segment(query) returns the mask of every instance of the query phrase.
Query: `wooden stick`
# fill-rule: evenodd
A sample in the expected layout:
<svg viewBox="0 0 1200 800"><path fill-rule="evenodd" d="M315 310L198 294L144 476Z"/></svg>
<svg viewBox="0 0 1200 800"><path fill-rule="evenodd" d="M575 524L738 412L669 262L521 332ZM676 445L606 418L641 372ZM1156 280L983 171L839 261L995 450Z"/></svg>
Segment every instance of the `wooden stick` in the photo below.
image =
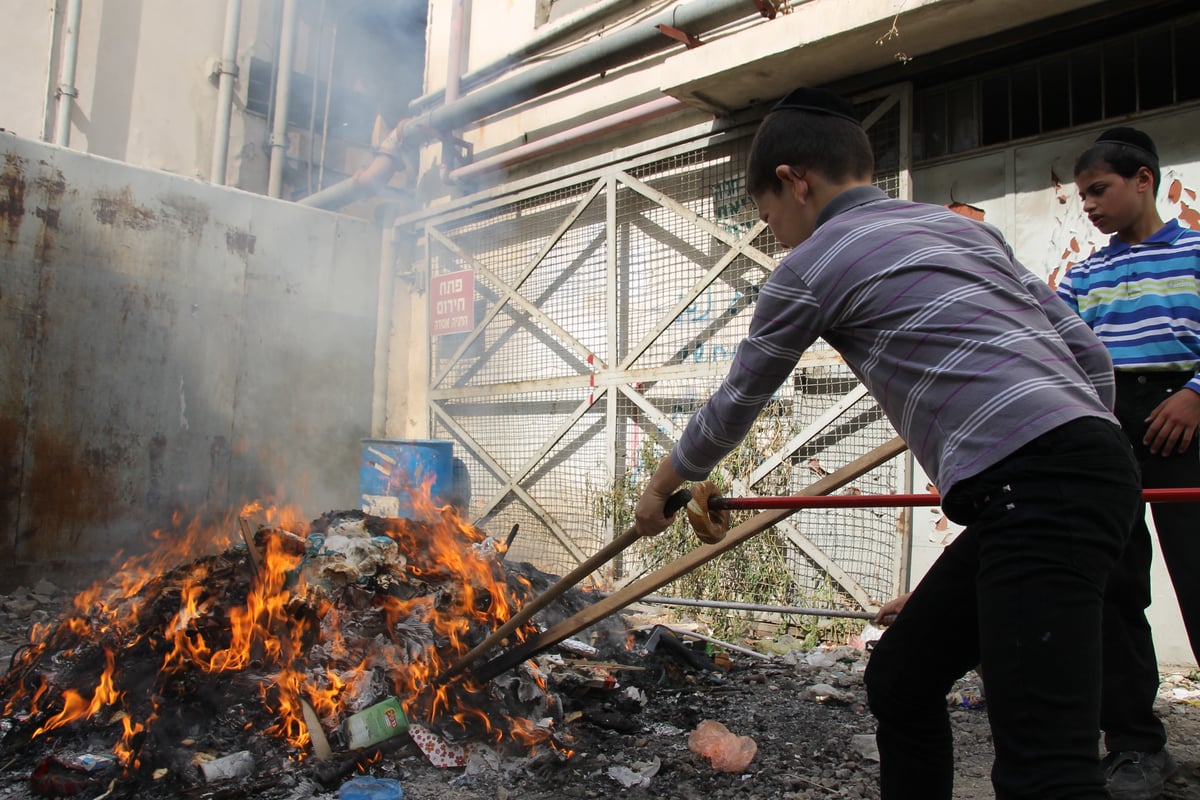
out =
<svg viewBox="0 0 1200 800"><path fill-rule="evenodd" d="M298 698L301 705L303 720L309 733L315 757L322 762L332 757L332 751L317 714L309 702L300 694ZM250 524L246 517L239 515L239 526L243 540L247 545L252 574L255 579L259 578L262 568Z"/></svg>
<svg viewBox="0 0 1200 800"><path fill-rule="evenodd" d="M242 537L248 549L248 556L253 576L257 578L261 570L260 557L255 545L254 539L254 535L251 529L249 521L243 516L238 516L239 526Z"/></svg>
<svg viewBox="0 0 1200 800"><path fill-rule="evenodd" d="M511 618L483 641L474 647L439 677L448 678L459 673L489 649L498 644L549 604L639 539L640 535L635 528L631 527L524 606ZM685 506L692 496L687 490L680 490L670 497L664 507L664 516L669 517Z"/></svg>
<svg viewBox="0 0 1200 800"><path fill-rule="evenodd" d="M795 513L797 509L778 509L759 513L730 530L723 540L714 544L704 545L615 592L522 644L481 665L474 673L475 678L482 683L516 666L548 648L649 594L767 529ZM874 468L905 451L906 446L902 438L897 437L804 488L800 495L811 496L827 494L844 486Z"/></svg>

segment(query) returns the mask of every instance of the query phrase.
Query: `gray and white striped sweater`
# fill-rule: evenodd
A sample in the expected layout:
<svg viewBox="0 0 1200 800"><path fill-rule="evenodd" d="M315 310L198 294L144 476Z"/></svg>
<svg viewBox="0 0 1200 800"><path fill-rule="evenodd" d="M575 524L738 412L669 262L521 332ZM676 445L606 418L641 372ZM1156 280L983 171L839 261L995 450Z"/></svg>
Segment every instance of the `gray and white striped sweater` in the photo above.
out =
<svg viewBox="0 0 1200 800"><path fill-rule="evenodd" d="M784 258L760 290L750 328L721 387L693 417L671 455L674 468L686 479L701 480L747 433L757 415L794 368L804 350L820 336L835 348L870 392L942 494L1046 432L1081 416L1109 418L1114 396L1112 362L1105 348L1082 320L1045 283L1018 263L998 229L933 205L893 200L871 185L844 191L824 208L813 235Z"/></svg>

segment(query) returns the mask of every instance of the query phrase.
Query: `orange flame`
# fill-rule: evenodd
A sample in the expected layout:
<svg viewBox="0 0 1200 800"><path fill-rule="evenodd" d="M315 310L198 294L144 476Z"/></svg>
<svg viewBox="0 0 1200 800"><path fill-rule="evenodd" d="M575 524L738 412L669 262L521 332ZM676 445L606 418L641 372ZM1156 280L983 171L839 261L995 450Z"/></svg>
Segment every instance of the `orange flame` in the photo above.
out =
<svg viewBox="0 0 1200 800"><path fill-rule="evenodd" d="M2 685L9 694L3 713L12 717L23 704L32 718L56 710L36 729L35 737L124 703L116 657L142 641L161 657L156 687L144 712L122 715L123 734L113 749L122 766L136 766L138 742L158 718L157 695L172 677L191 670L210 675L266 669L258 687L263 706L278 718L265 732L303 751L310 742L300 703L307 699L322 720L334 725L378 692L377 677L384 674L410 720L454 720L465 730L499 743L506 736L525 745L546 741L550 734L528 720L494 717L480 707L489 693L466 675L448 684L435 679L479 639L508 620L516 610L512 589L499 560L478 549L485 535L458 517L452 508L433 506L430 477L412 496L414 513L421 521L373 519L371 531L391 539L403 555L401 579L441 587L437 593L408 598L365 589L359 606L382 619L384 633L367 642L342 634L347 610L304 583L303 570L308 527L294 509L248 504L238 512L268 521L256 541L245 544L264 549L249 580L237 577L246 560L225 554L239 541L237 515L231 514L211 525L176 518L173 529L154 532L155 550L126 559L110 580L93 585L74 597L74 613L54 626L36 626ZM103 645L106 666L90 696L75 688L56 688L35 666L51 651L64 658L86 645ZM304 659L316 641L329 661L311 673ZM527 581L521 580L516 593L533 594ZM533 629L527 626L513 637L520 641Z"/></svg>

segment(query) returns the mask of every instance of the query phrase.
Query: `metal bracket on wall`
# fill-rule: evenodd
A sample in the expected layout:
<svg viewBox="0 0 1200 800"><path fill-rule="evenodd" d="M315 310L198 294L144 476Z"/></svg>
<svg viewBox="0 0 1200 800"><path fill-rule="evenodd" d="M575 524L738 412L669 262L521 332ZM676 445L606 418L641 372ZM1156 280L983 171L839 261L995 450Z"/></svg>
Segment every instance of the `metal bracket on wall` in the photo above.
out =
<svg viewBox="0 0 1200 800"><path fill-rule="evenodd" d="M656 27L662 34L685 44L688 49L692 49L703 44L703 42L684 31L674 27L663 24L661 24Z"/></svg>
<svg viewBox="0 0 1200 800"><path fill-rule="evenodd" d="M769 20L773 20L777 15L781 9L783 3L772 0L753 0L761 16Z"/></svg>

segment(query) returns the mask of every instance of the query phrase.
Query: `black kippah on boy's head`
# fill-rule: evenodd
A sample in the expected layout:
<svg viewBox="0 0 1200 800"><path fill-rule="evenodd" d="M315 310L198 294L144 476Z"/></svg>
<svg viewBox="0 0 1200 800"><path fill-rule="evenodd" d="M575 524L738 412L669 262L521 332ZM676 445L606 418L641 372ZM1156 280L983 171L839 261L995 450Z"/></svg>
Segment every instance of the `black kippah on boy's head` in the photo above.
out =
<svg viewBox="0 0 1200 800"><path fill-rule="evenodd" d="M1137 129L1130 127L1117 127L1105 131L1095 140L1095 144L1113 144L1133 147L1144 151L1157 160L1158 156L1155 144L1149 135Z"/></svg>
<svg viewBox="0 0 1200 800"><path fill-rule="evenodd" d="M861 126L861 122L853 105L842 97L828 90L816 88L801 87L792 91L773 106L772 111L788 109L824 114L842 118Z"/></svg>

